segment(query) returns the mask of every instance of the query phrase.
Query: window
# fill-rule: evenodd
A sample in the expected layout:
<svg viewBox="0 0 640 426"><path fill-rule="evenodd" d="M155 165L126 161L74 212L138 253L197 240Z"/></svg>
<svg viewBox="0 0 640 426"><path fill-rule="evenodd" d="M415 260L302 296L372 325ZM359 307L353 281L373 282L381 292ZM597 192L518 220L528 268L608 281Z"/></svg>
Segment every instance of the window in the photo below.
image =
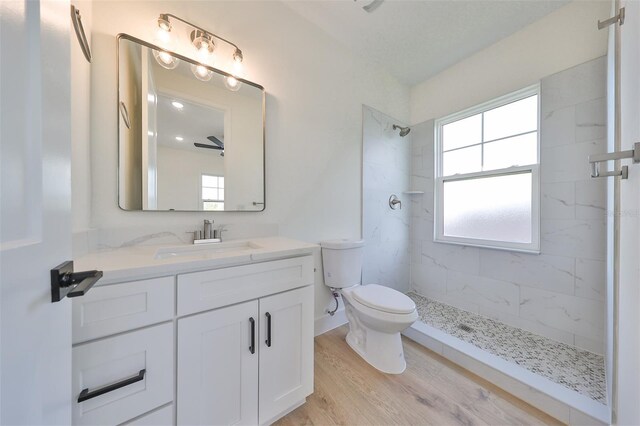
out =
<svg viewBox="0 0 640 426"><path fill-rule="evenodd" d="M436 140L436 198L435 241L519 251L539 252L539 170L538 125L539 121L538 86L533 86L438 120L435 124Z"/></svg>
<svg viewBox="0 0 640 426"><path fill-rule="evenodd" d="M202 209L209 211L213 210L224 211L224 177L212 175L202 174L201 191Z"/></svg>

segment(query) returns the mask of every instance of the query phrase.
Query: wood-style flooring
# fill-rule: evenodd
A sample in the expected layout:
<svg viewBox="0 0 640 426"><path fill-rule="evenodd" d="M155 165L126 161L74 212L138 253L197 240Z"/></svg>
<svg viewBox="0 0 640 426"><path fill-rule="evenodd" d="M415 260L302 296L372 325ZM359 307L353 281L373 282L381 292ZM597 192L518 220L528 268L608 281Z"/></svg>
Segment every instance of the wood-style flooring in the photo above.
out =
<svg viewBox="0 0 640 426"><path fill-rule="evenodd" d="M554 425L562 423L468 371L457 366L439 355L408 339L403 337L407 369L402 375L390 375L382 373L372 367L351 350L344 340L348 326L344 326L319 336L315 340L315 390L306 403L277 422L279 426L300 425L540 425Z"/></svg>

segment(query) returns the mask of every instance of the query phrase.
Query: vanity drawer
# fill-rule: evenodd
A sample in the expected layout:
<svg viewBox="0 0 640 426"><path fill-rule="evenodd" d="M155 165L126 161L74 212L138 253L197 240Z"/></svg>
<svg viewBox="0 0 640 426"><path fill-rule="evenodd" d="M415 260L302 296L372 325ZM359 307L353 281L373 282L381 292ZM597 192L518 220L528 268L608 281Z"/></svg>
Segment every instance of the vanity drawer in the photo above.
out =
<svg viewBox="0 0 640 426"><path fill-rule="evenodd" d="M200 272L178 275L177 294L177 307L179 316L216 308L312 284L314 280L314 265L312 255L294 258Z"/></svg>
<svg viewBox="0 0 640 426"><path fill-rule="evenodd" d="M147 414L129 422L124 423L122 426L169 426L173 425L173 405L171 404Z"/></svg>
<svg viewBox="0 0 640 426"><path fill-rule="evenodd" d="M168 323L73 347L72 356L73 425L120 424L172 401L174 378L174 354L173 323ZM78 400L84 389L88 389L89 396L109 385L114 385L115 389L78 403ZM127 384L126 379L139 378L144 377L140 380Z"/></svg>
<svg viewBox="0 0 640 426"><path fill-rule="evenodd" d="M95 287L84 296L73 300L72 328L73 332L73 344L117 333L134 329L172 319L174 310L174 276Z"/></svg>

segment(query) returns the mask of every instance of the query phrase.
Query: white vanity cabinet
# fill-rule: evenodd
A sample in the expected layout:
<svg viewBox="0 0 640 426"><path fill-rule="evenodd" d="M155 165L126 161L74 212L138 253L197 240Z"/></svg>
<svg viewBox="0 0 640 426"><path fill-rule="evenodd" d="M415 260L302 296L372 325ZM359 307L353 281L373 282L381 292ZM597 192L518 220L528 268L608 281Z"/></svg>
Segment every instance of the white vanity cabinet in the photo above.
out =
<svg viewBox="0 0 640 426"><path fill-rule="evenodd" d="M313 390L313 288L308 286L255 300L199 314L178 320L178 390L177 394L178 424L207 425L244 425L267 424L289 409L302 403Z"/></svg>
<svg viewBox="0 0 640 426"><path fill-rule="evenodd" d="M193 272L183 266L172 275L138 280L134 273L128 282L111 282L95 287L85 296L73 300L73 423L79 425L138 424L219 425L234 424L251 425L271 423L304 402L313 391L313 296L314 266L312 256L308 252L296 256L238 264ZM88 392L93 398L83 399Z"/></svg>
<svg viewBox="0 0 640 426"><path fill-rule="evenodd" d="M258 421L258 351L255 347L257 337L258 301L251 301L178 320L178 382L177 399L178 405L177 424L182 425L256 425ZM253 352L249 349L253 342Z"/></svg>
<svg viewBox="0 0 640 426"><path fill-rule="evenodd" d="M302 403L306 397L313 392L313 287L306 287L259 299L260 323L259 356L259 423L264 424L273 421L286 410Z"/></svg>

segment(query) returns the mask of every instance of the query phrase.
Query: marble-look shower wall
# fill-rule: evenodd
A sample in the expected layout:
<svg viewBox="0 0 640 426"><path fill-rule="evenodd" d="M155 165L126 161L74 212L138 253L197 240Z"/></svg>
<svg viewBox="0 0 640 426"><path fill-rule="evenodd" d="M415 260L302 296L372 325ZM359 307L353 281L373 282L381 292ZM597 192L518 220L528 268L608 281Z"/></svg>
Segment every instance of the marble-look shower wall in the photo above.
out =
<svg viewBox="0 0 640 426"><path fill-rule="evenodd" d="M438 243L433 243L433 218L434 144L433 119L413 127L412 188L425 191L424 196L413 200L411 226L411 285L413 290L427 297L513 325L547 337L601 354L604 350L606 246L606 181L602 179L589 179L588 154L606 152L606 66L604 58L599 58L545 78L541 80L540 153L541 197L541 254L528 254Z"/></svg>
<svg viewBox="0 0 640 426"><path fill-rule="evenodd" d="M409 289L409 240L410 208L409 197L402 192L408 190L410 181L411 134L401 138L398 131L392 128L393 124L401 124L396 120L364 105L363 110L363 237L365 242L362 283L367 284L374 283L387 286L406 293ZM402 209L391 210L389 206L389 196L395 193L402 201Z"/></svg>

